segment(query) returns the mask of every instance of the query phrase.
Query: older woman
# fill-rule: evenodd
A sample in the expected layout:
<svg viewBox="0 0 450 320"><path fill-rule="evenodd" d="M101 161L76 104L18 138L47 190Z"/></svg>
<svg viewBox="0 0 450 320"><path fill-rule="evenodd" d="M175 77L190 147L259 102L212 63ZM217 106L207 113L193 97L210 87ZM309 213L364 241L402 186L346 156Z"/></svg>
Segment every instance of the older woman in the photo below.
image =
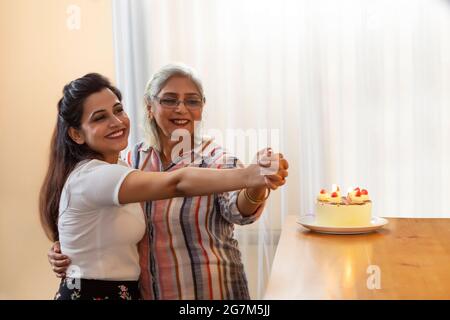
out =
<svg viewBox="0 0 450 320"><path fill-rule="evenodd" d="M231 192L217 193L209 196L183 197L145 202L143 206L147 220L147 232L139 247L141 270L140 281L143 297L149 299L250 299L246 276L237 242L233 236L234 224L244 225L255 222L263 212L263 207L270 191L265 187L254 187ZM146 142L137 144L127 155L126 160L131 167L150 172L169 172L186 166L206 168L236 168L242 166L236 157L227 153L222 147L209 140L205 140L197 134L194 124L202 119L205 98L201 82L192 69L182 65L168 65L157 71L147 85L145 94L148 136ZM56 273L63 273L68 261L61 261L61 256L52 251L48 254ZM265 181L273 190L285 183L284 177L273 175ZM190 148L177 148L179 141L173 136L183 136ZM279 165L287 169L287 161L280 156Z"/></svg>

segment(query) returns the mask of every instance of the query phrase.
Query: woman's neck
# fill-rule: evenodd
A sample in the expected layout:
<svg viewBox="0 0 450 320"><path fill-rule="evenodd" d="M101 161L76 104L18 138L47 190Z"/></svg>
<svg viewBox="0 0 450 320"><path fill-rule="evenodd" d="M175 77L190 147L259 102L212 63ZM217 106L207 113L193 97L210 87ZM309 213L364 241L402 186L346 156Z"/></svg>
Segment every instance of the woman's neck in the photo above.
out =
<svg viewBox="0 0 450 320"><path fill-rule="evenodd" d="M111 164L117 164L119 157L120 154L118 153L113 153L115 154L104 155L102 160Z"/></svg>
<svg viewBox="0 0 450 320"><path fill-rule="evenodd" d="M164 167L166 167L172 162L171 158L171 154L173 149L173 145L161 143L161 151L160 149L161 160L163 164Z"/></svg>
<svg viewBox="0 0 450 320"><path fill-rule="evenodd" d="M174 159L172 159L172 154L173 148L178 144L182 142L178 141L174 141L167 137L161 134L159 136L160 146L161 150L160 150L163 166L165 167L172 163ZM192 150L193 146L193 137L191 137L191 142L190 147ZM179 153L189 151L182 148L181 148ZM181 154L177 155L181 157Z"/></svg>

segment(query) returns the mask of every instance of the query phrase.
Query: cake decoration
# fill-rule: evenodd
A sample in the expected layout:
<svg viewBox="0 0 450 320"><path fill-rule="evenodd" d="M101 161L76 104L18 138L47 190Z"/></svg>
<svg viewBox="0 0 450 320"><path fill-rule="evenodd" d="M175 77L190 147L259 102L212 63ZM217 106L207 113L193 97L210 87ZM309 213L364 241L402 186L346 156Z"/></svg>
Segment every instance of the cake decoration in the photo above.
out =
<svg viewBox="0 0 450 320"><path fill-rule="evenodd" d="M333 184L331 194L328 194L325 189L321 189L319 195L317 196L316 211L316 220L318 224L329 226L338 226L342 227L349 226L363 226L370 225L372 214L371 210L372 206L372 202L369 197L369 194L367 190L359 187L349 188L346 197L341 197L339 185Z"/></svg>

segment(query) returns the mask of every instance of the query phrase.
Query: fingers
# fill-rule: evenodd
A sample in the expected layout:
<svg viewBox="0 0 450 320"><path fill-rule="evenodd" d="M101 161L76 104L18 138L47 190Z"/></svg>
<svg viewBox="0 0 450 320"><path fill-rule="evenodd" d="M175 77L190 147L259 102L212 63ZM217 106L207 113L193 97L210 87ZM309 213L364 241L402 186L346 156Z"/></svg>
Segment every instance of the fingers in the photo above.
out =
<svg viewBox="0 0 450 320"><path fill-rule="evenodd" d="M287 161L283 156L281 153L274 153L276 154L272 154L272 156L268 157L267 158L278 163L280 167L283 167L288 166L288 162Z"/></svg>
<svg viewBox="0 0 450 320"><path fill-rule="evenodd" d="M271 166L271 162L269 158L265 157L263 157L258 160L258 165L260 165L262 167L267 168Z"/></svg>
<svg viewBox="0 0 450 320"><path fill-rule="evenodd" d="M283 178L277 175L272 175L274 176L265 176L265 180L266 186L273 190L275 190L279 187L284 185L286 182L287 181Z"/></svg>
<svg viewBox="0 0 450 320"><path fill-rule="evenodd" d="M273 153L272 148L267 148L258 152L258 164L261 168L261 174L265 176L268 179L265 179L267 187L268 187L274 190L280 186L284 185L286 182L285 180L288 175L289 164L282 153Z"/></svg>
<svg viewBox="0 0 450 320"><path fill-rule="evenodd" d="M272 190L276 190L278 187L278 185L271 181L272 180L267 177L267 176L265 177L264 177L266 185L266 186Z"/></svg>
<svg viewBox="0 0 450 320"><path fill-rule="evenodd" d="M53 247L53 251L55 251L57 253L61 253L60 243L61 242L57 241L55 243L54 241Z"/></svg>
<svg viewBox="0 0 450 320"><path fill-rule="evenodd" d="M62 267L67 268L70 264L70 259L66 259L64 260L53 260L51 261L51 265L55 267Z"/></svg>
<svg viewBox="0 0 450 320"><path fill-rule="evenodd" d="M51 260L50 262L52 266L52 269L55 274L57 278L65 278L67 269L70 264L70 260L68 259L60 261Z"/></svg>
<svg viewBox="0 0 450 320"><path fill-rule="evenodd" d="M286 170L283 170L279 171L278 175L281 176L282 179L286 179L284 178L288 177L288 171Z"/></svg>
<svg viewBox="0 0 450 320"><path fill-rule="evenodd" d="M270 167L273 153L272 148L268 147L269 148L265 148L257 152L257 164L263 167Z"/></svg>
<svg viewBox="0 0 450 320"><path fill-rule="evenodd" d="M71 261L68 256L61 254L61 249L59 241L55 241L49 250L47 254L48 260L57 278L65 278L66 276L66 271L69 266L71 262Z"/></svg>
<svg viewBox="0 0 450 320"><path fill-rule="evenodd" d="M68 257L65 255L57 253L52 252L54 251L49 251L48 254L48 258L50 263L53 265L52 261L57 261L68 260L70 261L69 257Z"/></svg>
<svg viewBox="0 0 450 320"><path fill-rule="evenodd" d="M273 152L271 147L267 147L262 149L258 151L257 150L257 154L258 158L259 158L265 155L269 155L269 157L272 153Z"/></svg>
<svg viewBox="0 0 450 320"><path fill-rule="evenodd" d="M52 251L53 247L48 253L48 259L53 271L56 275L56 277L60 278L64 278L65 277L65 273L71 262L71 260L66 256L62 254L56 253Z"/></svg>
<svg viewBox="0 0 450 320"><path fill-rule="evenodd" d="M266 183L266 185L269 186L267 183L268 182L269 182L271 186L275 186L279 187L285 184L286 182L287 181L283 178L277 175L278 176L268 176L264 177L267 178Z"/></svg>
<svg viewBox="0 0 450 320"><path fill-rule="evenodd" d="M275 154L271 152L269 152L265 154L260 156L258 160L258 165L259 165L264 168L270 168L270 170L266 170L266 174L271 174L268 172L275 173L277 169L278 171L280 158L279 154Z"/></svg>
<svg viewBox="0 0 450 320"><path fill-rule="evenodd" d="M54 273L59 274L65 274L65 273L67 269L66 267L59 267L53 266L52 269Z"/></svg>
<svg viewBox="0 0 450 320"><path fill-rule="evenodd" d="M289 167L289 164L287 160L283 158L281 158L279 164L280 162L280 168L286 169L286 171Z"/></svg>
<svg viewBox="0 0 450 320"><path fill-rule="evenodd" d="M53 272L57 273L65 273L71 262L70 259L61 260L57 260L51 259L50 262Z"/></svg>
<svg viewBox="0 0 450 320"><path fill-rule="evenodd" d="M279 183L283 181L284 179L280 174L276 174L274 175L270 175L266 176L271 182L275 183Z"/></svg>
<svg viewBox="0 0 450 320"><path fill-rule="evenodd" d="M277 174L268 175L266 176L269 180L272 183L277 185L278 186L284 185L286 181L285 179L288 175L288 171L284 169L280 168L279 169L276 173Z"/></svg>
<svg viewBox="0 0 450 320"><path fill-rule="evenodd" d="M59 242L55 242L49 250L47 254L48 260L52 265L51 260L61 260L68 259L68 257L64 255L61 254L61 251Z"/></svg>

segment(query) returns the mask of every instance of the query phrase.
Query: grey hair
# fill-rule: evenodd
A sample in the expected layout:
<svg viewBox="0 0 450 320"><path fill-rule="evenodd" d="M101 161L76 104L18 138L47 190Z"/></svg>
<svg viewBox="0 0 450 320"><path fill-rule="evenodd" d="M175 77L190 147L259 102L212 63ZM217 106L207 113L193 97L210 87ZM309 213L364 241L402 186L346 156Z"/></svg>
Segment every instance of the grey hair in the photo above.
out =
<svg viewBox="0 0 450 320"><path fill-rule="evenodd" d="M161 147L157 128L158 128L156 121L154 117L150 119L149 114L148 105L156 100L155 98L160 92L171 78L175 76L179 76L187 78L191 80L197 88L202 98L204 98L203 85L195 70L190 67L180 63L173 63L164 66L156 72L146 84L144 98L144 128L146 139L149 145L159 151L161 151ZM196 145L202 139L200 133L202 125L200 125L198 129L195 130L194 135L194 141Z"/></svg>

